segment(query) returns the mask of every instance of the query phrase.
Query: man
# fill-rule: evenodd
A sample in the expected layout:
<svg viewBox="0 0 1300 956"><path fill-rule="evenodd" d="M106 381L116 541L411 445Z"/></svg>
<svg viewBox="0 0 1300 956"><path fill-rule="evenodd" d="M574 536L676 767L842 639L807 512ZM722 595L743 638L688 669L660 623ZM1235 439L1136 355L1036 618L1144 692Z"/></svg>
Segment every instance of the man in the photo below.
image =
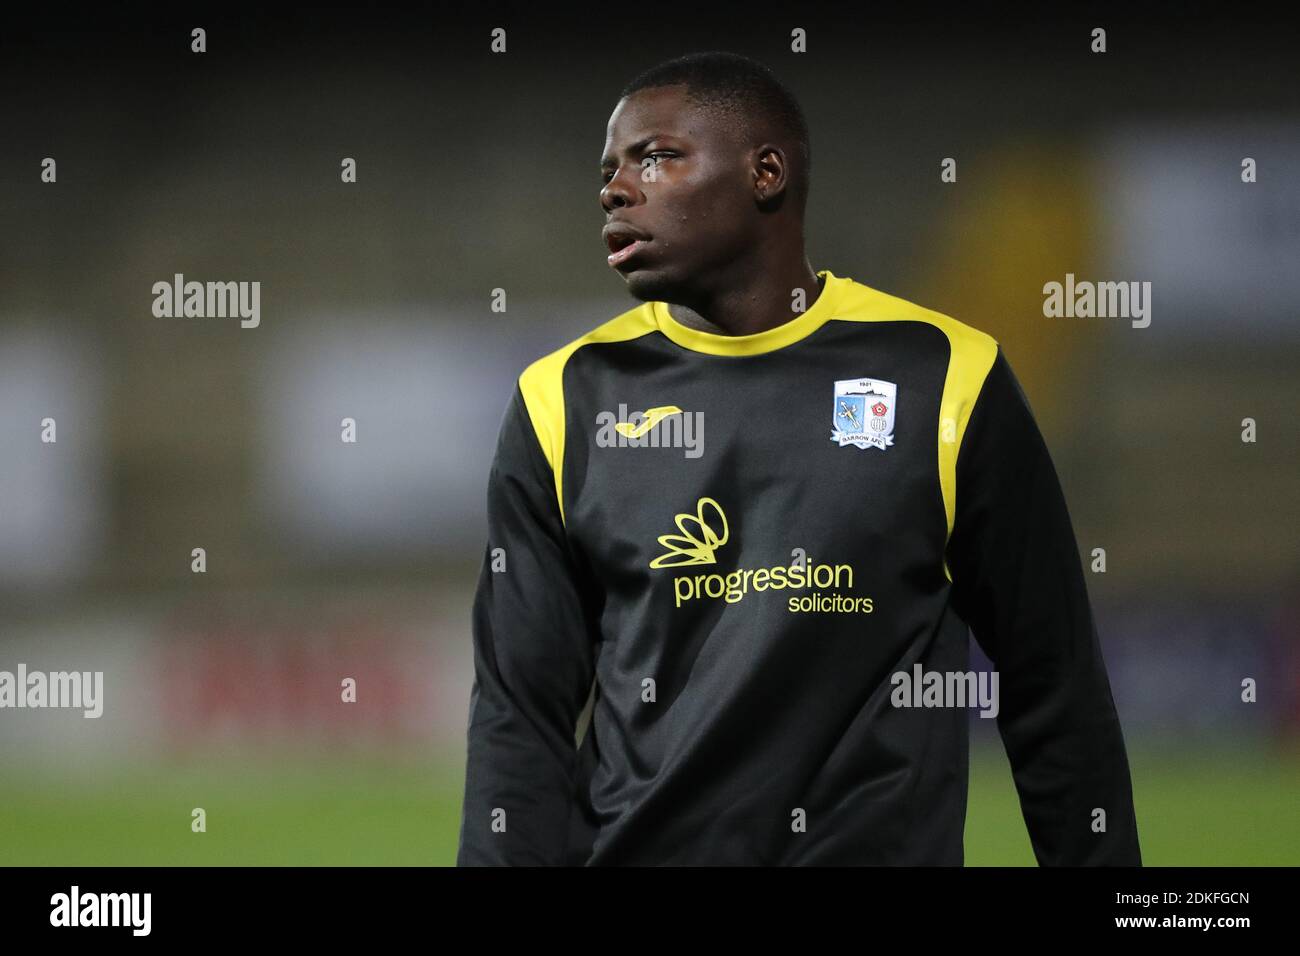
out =
<svg viewBox="0 0 1300 956"><path fill-rule="evenodd" d="M672 60L638 77L624 92L609 122L601 175L608 258L640 305L531 365L521 375L503 422L488 488L489 540L473 612L475 674L459 864L961 864L968 774L968 706L943 696L968 669L968 626L999 672L997 720L1040 864L1140 864L1126 753L1097 639L1070 519L1047 449L999 343L973 328L826 270L814 273L804 252L803 221L810 167L807 129L797 103L766 68L743 57L711 52ZM577 722L592 693L591 725L576 743Z"/></svg>

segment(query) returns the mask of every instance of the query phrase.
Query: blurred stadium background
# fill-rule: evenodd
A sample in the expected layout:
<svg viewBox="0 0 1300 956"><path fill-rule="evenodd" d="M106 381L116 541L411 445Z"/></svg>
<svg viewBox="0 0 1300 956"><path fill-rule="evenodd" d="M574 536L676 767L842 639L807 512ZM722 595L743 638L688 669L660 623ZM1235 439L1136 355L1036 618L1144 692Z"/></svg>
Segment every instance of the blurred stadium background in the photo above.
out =
<svg viewBox="0 0 1300 956"><path fill-rule="evenodd" d="M0 864L452 864L457 843L471 662L468 616L483 543L483 486L501 412L523 365L634 304L604 262L596 167L617 89L643 67L693 49L726 48L767 61L799 94L811 122L814 163L808 234L812 263L963 319L1004 342L1054 454L1084 554L1104 546L1108 568L1088 581L1130 753L1145 860L1150 864L1294 864L1300 856L1300 679L1295 372L1300 356L1300 99L1292 32L1225 5L1196 20L1158 6L1148 18L932 16L902 8L848 19L810 7L775 18L575 19L514 7L411 13L143 17L18 23L0 41L0 668L103 670L105 715L0 710ZM973 718L968 864L1033 864L1007 763L990 721ZM178 272L191 279L261 281L261 327L241 330L237 319L155 319L150 286ZM1151 281L1153 322L1143 330L1121 319L1044 319L1041 286L1070 272L1080 279ZM809 54L787 51L791 26L809 29ZM190 27L208 26L208 54L188 52ZM1107 25L1109 53L1088 53L1088 32ZM508 29L508 54L487 52L493 26ZM58 185L38 182L43 157L57 158ZM958 184L940 183L939 161L958 158ZM358 159L358 183L338 182L343 156ZM341 418L357 419L358 443L339 442ZM57 444L39 442L44 417L58 420ZM357 703L340 702L340 679L357 679ZM190 833L191 808L207 810L207 833ZM1258 161L1258 183L1240 182L1244 156ZM207 573L190 572L193 547L207 549ZM1258 421L1258 442L1240 441L1242 418ZM1258 703L1240 702L1245 677L1258 681ZM508 294L504 315L489 308L495 288Z"/></svg>

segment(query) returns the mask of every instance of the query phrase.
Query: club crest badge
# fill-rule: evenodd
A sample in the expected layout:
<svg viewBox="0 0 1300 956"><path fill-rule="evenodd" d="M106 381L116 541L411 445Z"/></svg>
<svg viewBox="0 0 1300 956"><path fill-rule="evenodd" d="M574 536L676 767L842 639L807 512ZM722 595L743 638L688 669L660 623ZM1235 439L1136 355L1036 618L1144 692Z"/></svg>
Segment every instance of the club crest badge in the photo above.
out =
<svg viewBox="0 0 1300 956"><path fill-rule="evenodd" d="M870 447L885 449L893 444L897 386L893 383L867 378L835 381L831 440L837 441L840 447L851 444L863 449Z"/></svg>

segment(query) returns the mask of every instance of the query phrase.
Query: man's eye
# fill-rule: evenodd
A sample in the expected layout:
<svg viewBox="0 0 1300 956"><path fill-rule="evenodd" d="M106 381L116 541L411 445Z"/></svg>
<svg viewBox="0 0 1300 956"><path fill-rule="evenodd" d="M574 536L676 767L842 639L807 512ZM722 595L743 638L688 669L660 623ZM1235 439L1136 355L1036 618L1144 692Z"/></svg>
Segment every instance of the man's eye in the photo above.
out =
<svg viewBox="0 0 1300 956"><path fill-rule="evenodd" d="M671 157L673 154L667 151L658 151L646 155L641 164L644 169L647 160L654 160L657 167L659 157ZM612 179L614 175L614 171L604 171L601 176L601 180L603 184L608 184Z"/></svg>

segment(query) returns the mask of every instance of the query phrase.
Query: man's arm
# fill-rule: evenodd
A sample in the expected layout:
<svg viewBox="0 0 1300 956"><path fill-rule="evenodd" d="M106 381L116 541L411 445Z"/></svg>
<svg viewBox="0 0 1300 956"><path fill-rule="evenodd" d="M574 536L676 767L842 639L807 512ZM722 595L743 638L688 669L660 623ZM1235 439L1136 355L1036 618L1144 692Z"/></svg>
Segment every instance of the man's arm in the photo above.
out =
<svg viewBox="0 0 1300 956"><path fill-rule="evenodd" d="M1036 858L1040 865L1141 865L1126 751L1101 653L1071 521L1055 469L1024 394L999 346L961 441L956 468L955 518L947 554L953 582L953 604L999 673L1000 702L998 721ZM1093 830L1097 809L1104 811L1105 833Z"/></svg>
<svg viewBox="0 0 1300 956"><path fill-rule="evenodd" d="M552 472L539 443L517 386L503 421L488 484L488 544L474 602L472 623L475 673L469 708L466 781L457 865L564 865L578 756L574 738L577 718L591 690L594 665L592 636L562 524Z"/></svg>

